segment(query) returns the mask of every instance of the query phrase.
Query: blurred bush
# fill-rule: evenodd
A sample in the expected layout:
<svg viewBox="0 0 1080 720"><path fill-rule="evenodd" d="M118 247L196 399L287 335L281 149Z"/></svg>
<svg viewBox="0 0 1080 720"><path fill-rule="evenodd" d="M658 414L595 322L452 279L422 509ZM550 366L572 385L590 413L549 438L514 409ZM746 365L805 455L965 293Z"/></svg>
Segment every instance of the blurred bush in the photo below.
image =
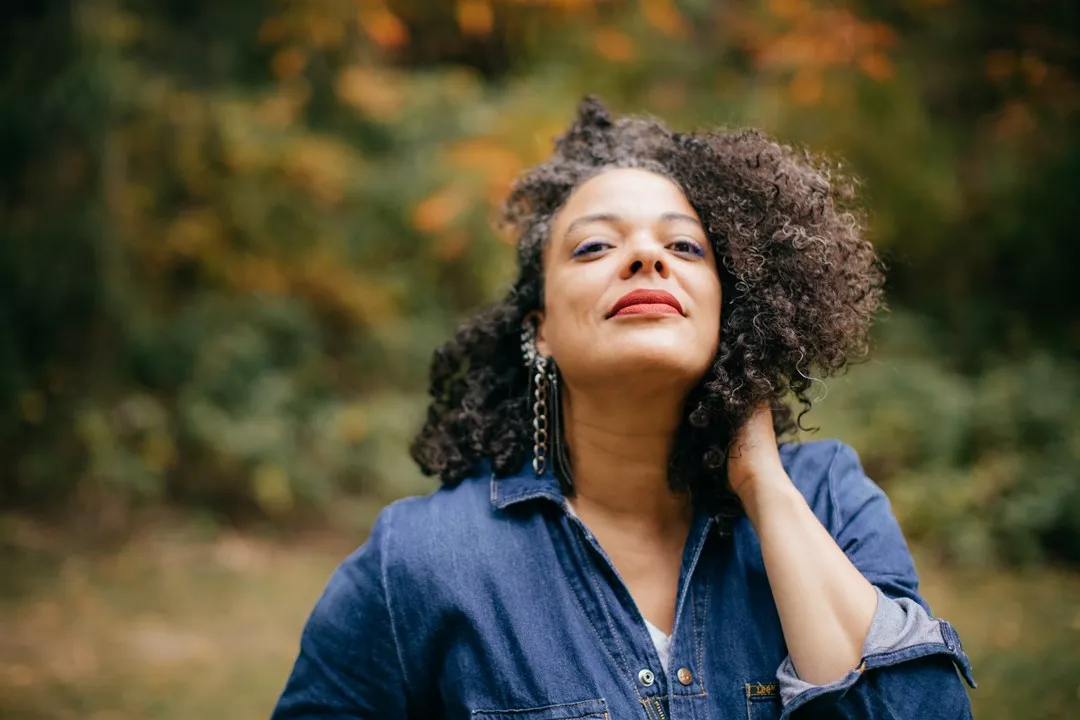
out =
<svg viewBox="0 0 1080 720"><path fill-rule="evenodd" d="M901 313L882 322L878 342L883 357L851 369L847 375L829 381L829 390L803 421L853 443L869 475L885 486L908 537L966 564L990 564L998 560L1029 564L1047 559L1080 562L1080 380L1080 365L1042 353L1020 360L999 363L972 377L949 368L941 353L926 344L927 324Z"/></svg>
<svg viewBox="0 0 1080 720"><path fill-rule="evenodd" d="M911 533L955 556L1017 560L1078 557L1076 359L1080 354L1080 301L1071 276L1080 254L1068 212L1080 181L1080 63L1069 0L1016 5L959 0L905 4L860 0L841 7L811 0L711 3L688 0L529 2L506 0L148 2L144 0L48 0L5 6L0 29L0 504L73 511L122 527L132 507L169 501L231 517L370 512L370 501L431 487L407 461L406 440L422 419L425 369L431 350L465 313L499 293L514 273L512 244L488 227L493 208L520 170L545 157L582 93L599 92L617 111L653 111L681 127L751 124L845 158L864 183L872 236L889 261L894 314L882 336L880 359L833 383L833 396L813 413L859 447L874 477L888 485Z"/></svg>

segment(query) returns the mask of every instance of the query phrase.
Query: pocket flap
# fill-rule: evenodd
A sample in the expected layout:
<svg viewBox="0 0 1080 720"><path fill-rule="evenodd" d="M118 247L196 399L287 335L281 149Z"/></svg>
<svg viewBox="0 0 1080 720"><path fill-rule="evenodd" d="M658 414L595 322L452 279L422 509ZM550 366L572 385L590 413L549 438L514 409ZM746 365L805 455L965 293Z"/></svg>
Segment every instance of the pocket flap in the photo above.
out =
<svg viewBox="0 0 1080 720"><path fill-rule="evenodd" d="M608 720L606 703L604 699L597 699L564 704L546 706L537 708L510 710L473 710L472 715L473 720L572 720L593 719Z"/></svg>

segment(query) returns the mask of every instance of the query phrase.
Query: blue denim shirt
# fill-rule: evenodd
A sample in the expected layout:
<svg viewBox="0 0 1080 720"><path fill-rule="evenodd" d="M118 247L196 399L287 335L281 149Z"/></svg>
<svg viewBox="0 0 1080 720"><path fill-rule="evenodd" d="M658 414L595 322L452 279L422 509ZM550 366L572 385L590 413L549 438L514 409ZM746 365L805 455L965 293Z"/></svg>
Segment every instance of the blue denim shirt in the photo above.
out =
<svg viewBox="0 0 1080 720"><path fill-rule="evenodd" d="M974 687L969 662L951 625L928 614L910 555L884 493L866 477L852 448L831 440L781 446L784 467L816 515L857 568L879 590L877 609L859 666L833 684L819 686L799 680L789 658L755 530L743 517L727 538L710 531L715 521L704 513L695 515L683 554L667 673L662 667L640 611L602 548L584 524L569 512L555 476L536 477L530 468L507 478L477 477L427 495L399 500L381 511L368 540L339 566L307 621L296 663L274 713L273 720L329 718L436 718L484 720L568 720L582 718L668 720L812 718L871 719L971 718L970 704L960 675Z"/></svg>

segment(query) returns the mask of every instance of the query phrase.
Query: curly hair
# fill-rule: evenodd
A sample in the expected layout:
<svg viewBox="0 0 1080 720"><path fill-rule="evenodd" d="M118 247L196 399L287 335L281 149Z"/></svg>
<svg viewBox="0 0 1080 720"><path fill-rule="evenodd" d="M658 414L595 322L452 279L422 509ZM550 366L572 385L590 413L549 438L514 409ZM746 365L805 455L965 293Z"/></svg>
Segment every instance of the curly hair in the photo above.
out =
<svg viewBox="0 0 1080 720"><path fill-rule="evenodd" d="M519 275L503 299L463 324L454 337L435 351L430 370L430 401L426 423L412 444L411 455L425 474L437 475L450 487L488 463L496 478L518 472L532 453L529 375L522 358L521 331L526 315L544 306L543 252L553 219L576 186L607 169L633 167L663 174L680 188L699 215L716 256L723 297L718 351L710 368L688 395L670 461L669 485L720 515L738 515L738 504L726 482L725 463L733 435L760 402L770 402L778 437L794 433L810 405L811 370L829 377L868 351L868 329L882 301L883 267L863 233L863 215L853 207L854 184L826 160L775 141L758 130L675 132L650 116L613 119L597 99L589 95L581 101L575 122L556 142L553 156L518 179L502 209L501 220L517 237ZM792 396L803 406L798 418L786 399Z"/></svg>

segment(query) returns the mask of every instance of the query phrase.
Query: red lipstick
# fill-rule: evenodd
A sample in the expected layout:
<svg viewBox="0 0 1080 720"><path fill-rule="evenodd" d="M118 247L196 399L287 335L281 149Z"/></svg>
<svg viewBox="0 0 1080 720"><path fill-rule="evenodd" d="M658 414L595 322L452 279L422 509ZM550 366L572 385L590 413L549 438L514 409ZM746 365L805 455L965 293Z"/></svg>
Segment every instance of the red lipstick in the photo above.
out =
<svg viewBox="0 0 1080 720"><path fill-rule="evenodd" d="M626 294L616 302L608 314L608 319L617 315L644 314L683 314L682 306L674 296L664 290L644 289L638 289Z"/></svg>

